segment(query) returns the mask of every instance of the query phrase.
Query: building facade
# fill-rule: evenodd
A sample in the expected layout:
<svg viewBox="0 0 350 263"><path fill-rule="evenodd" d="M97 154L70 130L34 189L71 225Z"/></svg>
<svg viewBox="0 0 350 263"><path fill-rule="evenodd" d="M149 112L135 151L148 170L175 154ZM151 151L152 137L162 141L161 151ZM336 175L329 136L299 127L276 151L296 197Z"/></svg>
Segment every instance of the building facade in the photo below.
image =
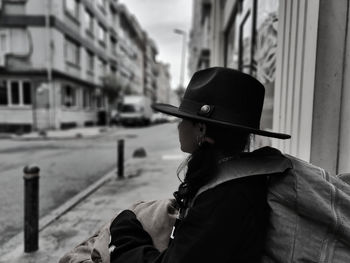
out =
<svg viewBox="0 0 350 263"><path fill-rule="evenodd" d="M119 71L117 77L121 81L122 86L126 87L127 91L133 93L140 94L144 94L144 78L145 72L144 61L145 37L148 37L144 33L141 27L134 16L130 13L124 5L118 5L118 21L116 26L118 31L118 41L117 45L118 65Z"/></svg>
<svg viewBox="0 0 350 263"><path fill-rule="evenodd" d="M157 66L158 77L157 80L157 90L156 94L157 102L160 103L167 103L169 104L171 100L171 91L170 80L171 78L169 70L170 65L165 63L159 62L158 62L156 66Z"/></svg>
<svg viewBox="0 0 350 263"><path fill-rule="evenodd" d="M265 85L266 95L261 124L262 128L292 134L292 140L265 140L262 144L275 146L285 152L290 153L325 168L332 173L350 172L350 134L350 108L346 102L350 100L349 77L350 48L349 31L349 1L303 0L284 1L280 0L250 0L236 1L214 0L194 0L193 21L190 45L191 56L189 66L191 72L207 66L222 66L231 67L253 75Z"/></svg>
<svg viewBox="0 0 350 263"><path fill-rule="evenodd" d="M53 129L100 124L106 123L106 116L111 106L109 102L104 82L108 79L132 93L143 94L144 90L145 69L144 60L145 55L144 38L149 39L133 15L122 5L118 4L116 0L58 0L42 1L38 0L24 1L3 0L0 9L0 131L29 131L35 129Z"/></svg>
<svg viewBox="0 0 350 263"><path fill-rule="evenodd" d="M145 46L144 55L144 69L145 67L144 74L144 94L149 97L150 97L153 102L157 102L157 92L158 88L157 83L159 72L158 67L156 59L158 52L157 48L153 40L149 38L145 34L145 43L144 48Z"/></svg>

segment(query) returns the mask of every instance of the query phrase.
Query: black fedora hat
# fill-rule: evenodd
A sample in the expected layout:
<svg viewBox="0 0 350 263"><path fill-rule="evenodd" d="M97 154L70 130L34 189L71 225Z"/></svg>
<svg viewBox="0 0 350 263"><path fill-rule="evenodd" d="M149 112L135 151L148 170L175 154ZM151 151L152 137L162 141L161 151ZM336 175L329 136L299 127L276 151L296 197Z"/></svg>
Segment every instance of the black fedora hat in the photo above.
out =
<svg viewBox="0 0 350 263"><path fill-rule="evenodd" d="M260 129L260 120L264 100L265 88L259 81L249 75L236 70L222 67L214 67L198 71L194 74L189 83L180 106L176 107L171 105L158 103L152 105L153 109L173 116L201 121L214 124L226 126L264 136L282 139L289 139L290 135L266 131Z"/></svg>

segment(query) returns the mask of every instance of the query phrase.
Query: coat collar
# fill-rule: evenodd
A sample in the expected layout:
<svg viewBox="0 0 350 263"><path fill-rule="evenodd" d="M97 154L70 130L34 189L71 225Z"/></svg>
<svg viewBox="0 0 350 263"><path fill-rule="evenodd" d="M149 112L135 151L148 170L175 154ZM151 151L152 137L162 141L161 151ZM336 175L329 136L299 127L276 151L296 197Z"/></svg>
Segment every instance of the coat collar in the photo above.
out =
<svg viewBox="0 0 350 263"><path fill-rule="evenodd" d="M270 147L264 147L249 153L243 153L237 158L228 161L221 164L219 170L219 177L227 173L234 175L235 178L239 178L261 174L267 175L282 172L289 168L292 168L292 164L290 160L278 150L274 148Z"/></svg>
<svg viewBox="0 0 350 263"><path fill-rule="evenodd" d="M278 150L274 148L270 147L264 147L249 153L243 153L237 158L228 161L221 164L219 170L218 175L206 185L199 189L194 199L200 194L209 189L213 188L218 185L225 182L236 179L257 175L270 175L283 172L287 170L292 168L292 162L284 155Z"/></svg>

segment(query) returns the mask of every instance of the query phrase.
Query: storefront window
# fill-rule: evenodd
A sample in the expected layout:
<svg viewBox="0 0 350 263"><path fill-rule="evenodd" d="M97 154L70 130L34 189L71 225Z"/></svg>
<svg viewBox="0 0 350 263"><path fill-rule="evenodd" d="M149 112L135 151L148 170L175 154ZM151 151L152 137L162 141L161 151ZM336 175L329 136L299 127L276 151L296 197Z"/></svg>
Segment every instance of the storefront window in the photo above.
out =
<svg viewBox="0 0 350 263"><path fill-rule="evenodd" d="M225 47L226 49L226 66L248 73L252 73L253 66L251 57L252 51L252 47L253 17L254 13L253 10L253 6L254 0L245 0L237 4L236 14L229 27L226 33Z"/></svg>
<svg viewBox="0 0 350 263"><path fill-rule="evenodd" d="M4 81L0 81L0 105L7 106L24 106L31 105L32 102L31 97L32 96L31 91L32 93L31 86L31 82L27 81L19 80L2 80Z"/></svg>
<svg viewBox="0 0 350 263"><path fill-rule="evenodd" d="M272 128L272 120L275 77L276 65L277 35L277 28L279 0L244 0L239 2L232 20L225 33L225 66L237 69L244 72L252 75L260 80L265 85L265 100L261 123L261 127L267 129Z"/></svg>
<svg viewBox="0 0 350 263"><path fill-rule="evenodd" d="M25 81L22 83L23 97L23 104L26 105L30 105L32 102L32 96L31 83L27 81Z"/></svg>
<svg viewBox="0 0 350 263"><path fill-rule="evenodd" d="M278 12L279 0L265 0L263 1L258 1L257 10L257 21L256 30L257 34L256 41L256 45L254 55L254 60L256 64L256 76L262 83L265 87L265 99L261 123L262 128L272 128L273 122L273 108L276 65L277 36Z"/></svg>
<svg viewBox="0 0 350 263"><path fill-rule="evenodd" d="M234 47L238 47L238 45L235 40L236 40L235 35L235 28L236 27L232 26L231 27L227 34L226 39L226 59L225 63L227 67L237 69L238 67L238 49Z"/></svg>
<svg viewBox="0 0 350 263"><path fill-rule="evenodd" d="M277 16L278 0L270 0L266 1L260 1L258 5L257 33L257 42L255 50L255 60L257 64L257 76L260 81L266 82L273 82L275 78L275 63L276 59L277 39L277 26L278 20Z"/></svg>
<svg viewBox="0 0 350 263"><path fill-rule="evenodd" d="M11 103L14 105L18 105L20 102L19 84L19 82L15 81L12 81L10 86L11 88Z"/></svg>
<svg viewBox="0 0 350 263"><path fill-rule="evenodd" d="M253 67L251 58L252 40L252 10L246 5L245 4L245 9L243 9L243 13L244 15L239 26L239 57L238 66L239 70L249 74L250 73L252 73L252 67ZM244 1L244 3L249 3L249 5L251 1Z"/></svg>
<svg viewBox="0 0 350 263"><path fill-rule="evenodd" d="M0 105L7 105L8 103L8 97L7 86L7 82L5 81L0 81Z"/></svg>
<svg viewBox="0 0 350 263"><path fill-rule="evenodd" d="M63 87L62 102L62 103L65 107L69 107L76 106L76 89L68 85L67 85Z"/></svg>

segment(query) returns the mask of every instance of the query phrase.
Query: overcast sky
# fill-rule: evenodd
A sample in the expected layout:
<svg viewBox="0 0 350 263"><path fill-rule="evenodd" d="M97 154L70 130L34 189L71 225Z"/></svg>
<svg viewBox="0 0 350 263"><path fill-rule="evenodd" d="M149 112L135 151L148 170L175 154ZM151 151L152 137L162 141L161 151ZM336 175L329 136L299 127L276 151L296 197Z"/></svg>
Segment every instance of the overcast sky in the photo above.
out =
<svg viewBox="0 0 350 263"><path fill-rule="evenodd" d="M130 13L134 14L141 26L156 43L159 52L158 56L158 60L170 64L171 82L172 88L176 88L179 84L181 59L182 36L174 33L174 29L176 28L184 30L189 33L191 27L192 5L192 0L119 0L119 3L125 4ZM185 83L186 85L188 81L187 70L187 58L186 60Z"/></svg>

